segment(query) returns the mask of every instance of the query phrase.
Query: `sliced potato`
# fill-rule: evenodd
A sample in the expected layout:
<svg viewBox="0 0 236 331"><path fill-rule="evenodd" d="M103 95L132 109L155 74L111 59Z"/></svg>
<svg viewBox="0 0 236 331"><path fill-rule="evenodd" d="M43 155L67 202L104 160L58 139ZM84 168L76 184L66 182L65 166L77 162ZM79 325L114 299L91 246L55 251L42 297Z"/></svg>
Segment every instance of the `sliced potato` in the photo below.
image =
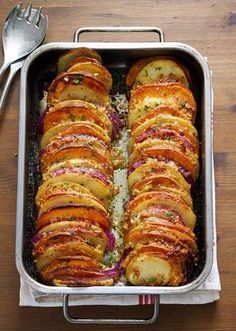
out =
<svg viewBox="0 0 236 331"><path fill-rule="evenodd" d="M105 228L109 228L110 224L110 218L107 212L105 212L101 208L97 208L97 207L84 204L80 204L82 205L65 206L52 209L46 212L39 217L36 223L37 231L43 227L52 223L57 222L57 219L63 218L64 219L70 219L74 218L84 220L90 222L94 222L100 225Z"/></svg>
<svg viewBox="0 0 236 331"><path fill-rule="evenodd" d="M148 218L147 221L141 222L129 229L125 236L124 241L126 247L130 247L135 248L138 244L153 243L165 243L168 245L172 245L174 251L177 244L183 248L182 255L185 260L191 253L192 257L196 256L198 249L197 251L196 239L193 233L190 229L183 225L178 224L174 224L168 221L156 219L150 221Z"/></svg>
<svg viewBox="0 0 236 331"><path fill-rule="evenodd" d="M69 70L69 68L78 63L94 63L101 64L101 61L99 61L93 58L86 56L82 56L74 58L74 60L70 61L70 65L68 69L65 71Z"/></svg>
<svg viewBox="0 0 236 331"><path fill-rule="evenodd" d="M106 88L108 93L109 93L112 87L112 77L110 73L105 67L98 63L82 62L75 64L69 68L68 72L74 73L81 72L86 74L87 73L91 74L93 77L100 80Z"/></svg>
<svg viewBox="0 0 236 331"><path fill-rule="evenodd" d="M171 83L178 83L188 88L189 88L189 82L184 70L180 64L173 60L169 58L157 57L151 57L143 59L136 62L131 68L126 78L126 84L131 87L133 86L137 86L150 84Z"/></svg>
<svg viewBox="0 0 236 331"><path fill-rule="evenodd" d="M93 123L107 131L111 137L112 131L112 126L106 110L104 107L99 107L91 103L81 100L65 100L67 101L60 102L48 111L44 119L43 128L44 133L60 124L66 124L71 123L75 124L78 122Z"/></svg>
<svg viewBox="0 0 236 331"><path fill-rule="evenodd" d="M100 81L96 79L91 75L77 72L78 73L69 73L67 72L62 74L55 79L50 86L48 90L48 99L47 97L48 106L51 107L59 102L70 100L83 100L87 102L93 103L97 105L109 108L110 106L109 96L105 87Z"/></svg>
<svg viewBox="0 0 236 331"><path fill-rule="evenodd" d="M52 262L56 259L62 256L85 255L96 259L101 262L103 256L103 252L101 250L91 246L85 243L83 240L76 239L66 243L51 245L46 249L44 251L41 255L37 256L35 260L37 268L40 272L42 270Z"/></svg>
<svg viewBox="0 0 236 331"><path fill-rule="evenodd" d="M130 156L130 160L131 164L139 160L152 157L161 160L165 159L166 160L170 160L175 162L179 168L181 167L190 174L194 182L196 181L198 175L199 167L198 159L198 155L190 152L182 151L180 147L176 144L174 142L170 142L166 143L158 139L152 139L154 140L149 140L139 144L137 144L133 147L133 151Z"/></svg>
<svg viewBox="0 0 236 331"><path fill-rule="evenodd" d="M160 175L151 175L151 176L139 182L134 185L131 191L132 196L136 196L140 194L141 193L153 191L162 192L172 193L179 196L188 206L192 208L193 204L191 196L187 191L172 178Z"/></svg>
<svg viewBox="0 0 236 331"><path fill-rule="evenodd" d="M108 147L109 149L110 143L110 138L108 135L107 131L102 128L96 124L91 122L88 122L76 121L74 122L68 122L54 126L45 133L42 137L40 145L41 145L41 149L44 149L51 141L57 137L57 135L63 135L65 131L70 132L71 129L72 131L74 127L82 125L84 126L88 125L98 132L100 137L102 134L102 136Z"/></svg>
<svg viewBox="0 0 236 331"><path fill-rule="evenodd" d="M68 52L64 53L59 57L57 65L57 69L58 73L60 73L68 70L71 65L75 59L82 57L86 57L94 59L101 63L102 62L101 57L96 51L88 48L80 48L76 49L70 50Z"/></svg>
<svg viewBox="0 0 236 331"><path fill-rule="evenodd" d="M153 124L145 129L145 130L135 137L131 134L129 141L128 148L129 153L131 152L133 147L135 143L140 143L148 139L153 139L157 138L168 142L173 141L179 145L180 145L182 150L188 150L193 153L198 154L199 150L198 142L197 138L192 135L188 133L184 134L180 127L177 124L173 125L164 124L164 123L160 125L156 124ZM185 131L188 131L185 129L184 127Z"/></svg>
<svg viewBox="0 0 236 331"><path fill-rule="evenodd" d="M194 229L196 221L196 216L190 207L183 202L180 197L172 193L160 192L146 192L148 193L143 193L132 199L129 203L126 212L126 217L131 218L140 211L146 209L150 206L155 206L153 205L168 207L172 210L177 212L181 217L186 226L187 226L192 230Z"/></svg>
<svg viewBox="0 0 236 331"><path fill-rule="evenodd" d="M177 108L181 112L186 115L190 122L194 122L195 118L196 108L196 103L192 93L190 90L179 84L165 84L161 85L146 85L136 88L132 90L130 99L129 106L130 111L128 117L128 121L129 127L140 118L144 115L156 108L160 106L164 106Z"/></svg>
<svg viewBox="0 0 236 331"><path fill-rule="evenodd" d="M59 207L74 205L79 205L81 204L93 206L98 208L106 212L106 210L102 204L96 198L91 195L81 194L75 193L77 194L70 194L66 193L68 194L57 194L50 197L40 206L39 213L39 217L46 212L51 209Z"/></svg>
<svg viewBox="0 0 236 331"><path fill-rule="evenodd" d="M33 243L35 255L37 255L36 252L42 252L50 243L51 240L54 244L56 240L61 243L65 240L69 240L74 238L74 236L81 237L87 244L91 245L100 249L104 252L107 245L107 238L104 232L100 226L93 224L89 224L88 222L82 221L76 220L78 221L62 221L56 222L44 227L37 233L36 238L37 240Z"/></svg>
<svg viewBox="0 0 236 331"><path fill-rule="evenodd" d="M166 285L177 286L182 282L184 277L181 266L181 261L179 257L176 252L171 254L170 250L162 245L154 244L150 244L148 245L142 246L130 254L122 266L126 269L126 276L129 282L134 285L152 285L159 286Z"/></svg>
<svg viewBox="0 0 236 331"><path fill-rule="evenodd" d="M43 174L43 181L45 181L52 177L57 176L63 175L67 172L81 173L82 172L78 169L81 168L88 168L92 170L99 171L103 176L97 176L95 177L100 177L102 181L108 185L108 186L112 184L111 182L112 180L112 176L107 176L106 171L103 166L99 163L91 159L85 158L81 158L77 157L79 158L68 160L67 160L54 164L50 167L49 168L47 172ZM88 171L91 177L93 175L93 171Z"/></svg>
<svg viewBox="0 0 236 331"><path fill-rule="evenodd" d="M147 159L146 161L129 174L128 181L129 189L131 190L136 183L138 183L146 178L151 175L155 175L164 176L170 178L174 180L188 192L190 192L190 186L178 170L178 169L174 162L170 162L166 163L155 159Z"/></svg>
<svg viewBox="0 0 236 331"><path fill-rule="evenodd" d="M101 164L104 168L104 169L109 176L113 174L113 168L111 160L109 155L103 153L99 150L97 148L93 147L83 144L71 144L68 146L64 146L56 151L51 155L45 155L45 156L41 158L42 163L41 161L42 172L45 172L52 164L67 160L76 159L79 157L81 158L90 159Z"/></svg>
<svg viewBox="0 0 236 331"><path fill-rule="evenodd" d="M172 107L162 106L158 106L158 107L153 109L149 112L144 112L146 113L142 115L136 120L138 121L134 121L131 126L131 130L135 132L136 128L145 122L157 116L162 116L166 118L166 114L167 116L167 118L171 118L169 115L179 118L181 118L185 119L189 123L188 117L183 113L178 110L178 107Z"/></svg>
<svg viewBox="0 0 236 331"><path fill-rule="evenodd" d="M134 84L138 85L142 85L156 83L162 83L164 78L168 84L168 78L174 82L182 83L184 86L189 87L189 83L190 77L188 70L180 63L173 59L169 57L157 56L150 56L152 57L147 57L139 60L134 63L131 67L126 77L126 85L131 88ZM134 82L137 78L138 82Z"/></svg>
<svg viewBox="0 0 236 331"><path fill-rule="evenodd" d="M110 153L107 148L103 141L98 139L97 137L86 135L79 135L69 134L71 135L63 136L57 136L55 140L54 140L49 144L47 146L44 150L41 151L41 163L43 167L48 165L51 161L53 159L54 155L59 153L62 149L76 148L76 146L87 146L93 149L99 153L102 156L106 158L107 162L111 164L111 158ZM65 159L71 158L66 156ZM70 149L69 152L70 154Z"/></svg>
<svg viewBox="0 0 236 331"><path fill-rule="evenodd" d="M39 186L35 200L36 205L39 207L45 202L48 198L58 194L85 194L87 195L91 194L89 190L82 186L76 183L71 182L61 181L58 182L53 184L49 182L45 181Z"/></svg>
<svg viewBox="0 0 236 331"><path fill-rule="evenodd" d="M107 133L107 132L97 125L93 123L91 123L77 122L77 123L63 130L55 137L55 136L51 138L50 142L52 142L59 138L60 138L71 135L83 135L88 137L91 136L98 139L98 141L103 142L107 148L107 149L111 149L111 143L110 145L111 140Z"/></svg>
<svg viewBox="0 0 236 331"><path fill-rule="evenodd" d="M190 122L185 120L185 119L174 116L167 114L158 114L156 115L154 111L152 116L151 117L144 121L140 121L140 124L135 127L132 131L132 137L136 137L140 134L145 130L151 127L157 127L168 126L168 127L173 129L177 128L181 133L188 137L188 139L193 139L197 140L198 136L197 130L196 129Z"/></svg>

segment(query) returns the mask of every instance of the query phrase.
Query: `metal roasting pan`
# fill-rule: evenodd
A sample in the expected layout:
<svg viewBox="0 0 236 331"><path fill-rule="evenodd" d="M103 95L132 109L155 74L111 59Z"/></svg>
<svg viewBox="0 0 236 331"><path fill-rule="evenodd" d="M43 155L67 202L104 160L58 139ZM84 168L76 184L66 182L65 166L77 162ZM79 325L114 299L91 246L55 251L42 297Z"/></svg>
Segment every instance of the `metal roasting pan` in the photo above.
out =
<svg viewBox="0 0 236 331"><path fill-rule="evenodd" d="M205 58L196 50L188 45L181 43L164 41L164 34L159 28L151 27L122 28L118 27L111 28L106 27L102 28L82 28L75 31L74 42L61 42L45 44L37 49L27 58L21 72L20 101L18 163L17 209L16 224L16 265L20 275L26 283L34 289L46 294L61 295L64 315L67 320L73 323L114 324L146 324L154 322L158 318L159 308L159 295L172 294L180 294L192 291L205 281L211 269L213 258L213 220L215 215L214 186L214 166L212 160L213 143L212 138L212 127L211 118L213 110L212 105L212 96L211 73ZM201 262L196 275L189 283L178 287L150 286L122 286L74 287L53 287L41 283L33 269L33 265L29 252L30 242L33 232L33 225L35 221L35 214L33 201L30 195L35 189L34 176L29 170L34 162L35 155L32 151L32 141L31 129L34 121L36 110L34 103L34 83L45 68L56 63L59 55L65 51L79 47L87 47L92 48L99 52L108 68L127 68L139 58L155 55L164 55L173 57L182 61L189 71L192 79L192 89L197 102L197 114L196 125L198 129L201 149L200 162L200 182L196 189L196 196L198 212L198 223L201 246ZM153 316L149 319L87 319L71 317L69 311L69 296L80 295L139 295L148 294L154 297ZM156 42L79 42L79 36L85 32L156 32L159 38Z"/></svg>

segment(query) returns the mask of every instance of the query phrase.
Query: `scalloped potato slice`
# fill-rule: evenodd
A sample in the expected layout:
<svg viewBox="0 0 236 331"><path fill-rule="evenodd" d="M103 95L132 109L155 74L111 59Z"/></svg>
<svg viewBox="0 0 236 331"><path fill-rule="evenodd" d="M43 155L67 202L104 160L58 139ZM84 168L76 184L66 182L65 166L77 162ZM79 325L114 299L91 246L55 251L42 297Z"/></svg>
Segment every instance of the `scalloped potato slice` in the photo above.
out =
<svg viewBox="0 0 236 331"><path fill-rule="evenodd" d="M191 196L187 191L172 178L167 177L159 175L151 175L151 176L139 182L134 185L131 191L132 196L136 196L142 193L151 191L172 193L179 196L188 206L192 208L193 204Z"/></svg>
<svg viewBox="0 0 236 331"><path fill-rule="evenodd" d="M78 73L70 73L66 72L55 78L55 79L51 84L48 90L48 96L47 100L49 107L53 106L59 102L67 100L83 100L87 102L93 103L97 105L105 107L109 107L110 103L109 96L105 87L100 81L96 79L91 75L77 72Z"/></svg>
<svg viewBox="0 0 236 331"><path fill-rule="evenodd" d="M173 161L179 166L183 168L188 171L194 181L196 181L198 175L199 167L198 159L198 155L188 152L183 152L180 147L176 144L172 142L164 142L158 139L152 139L136 145L133 149L133 151L130 157L130 163L132 164L138 160L152 157L161 160L165 159Z"/></svg>
<svg viewBox="0 0 236 331"><path fill-rule="evenodd" d="M174 255L168 248L162 245L153 244L143 246L133 251L128 257L122 266L126 269L126 276L129 282L134 285L149 285L158 286L167 285L176 286L180 284L183 279L183 274L181 266L181 260L178 255Z"/></svg>
<svg viewBox="0 0 236 331"><path fill-rule="evenodd" d="M48 185L52 185L57 183L59 181L64 181L76 183L87 189L92 194L100 200L107 210L109 206L111 198L113 194L113 188L112 184L108 185L107 185L100 180L96 178L91 177L89 174L78 174L71 172L72 173L68 172L64 174L52 177L48 179L47 180Z"/></svg>
<svg viewBox="0 0 236 331"><path fill-rule="evenodd" d="M69 69L69 68L75 59L82 57L85 57L93 59L101 63L102 61L101 57L95 50L87 48L79 48L71 50L70 50L62 54L59 58L57 64L57 69L58 73L60 73Z"/></svg>
<svg viewBox="0 0 236 331"><path fill-rule="evenodd" d="M95 224L88 224L88 222L78 220L74 221L59 221L48 225L44 227L36 234L39 238L33 245L35 250L41 247L46 244L50 238L51 234L54 234L56 238L56 236L64 231L66 235L66 233L76 233L80 237L85 240L85 242L93 246L97 247L104 252L107 245L107 238L104 232L100 226Z"/></svg>
<svg viewBox="0 0 236 331"><path fill-rule="evenodd" d="M84 126L88 125L98 132L98 133L100 137L102 136L104 140L107 144L109 147L110 143L110 138L107 131L98 125L92 122L80 121L76 121L74 122L67 122L62 124L56 125L51 128L45 133L43 134L40 145L41 145L41 149L43 149L50 143L52 139L55 139L57 135L63 134L64 131L68 130L67 133L70 130L73 130L73 127L79 125L84 125Z"/></svg>
<svg viewBox="0 0 236 331"><path fill-rule="evenodd" d="M157 59L152 60L148 63L139 71L134 80L134 86L145 85L149 84L170 83L177 83L189 88L189 84L188 79L184 71L180 65L176 62L170 59L163 59L165 58L160 59L156 58Z"/></svg>
<svg viewBox="0 0 236 331"><path fill-rule="evenodd" d="M104 169L108 175L112 175L113 173L113 168L112 163L110 159L110 155L108 156L107 154L101 153L101 151L94 147L82 144L78 145L74 144L75 145L64 146L61 148L55 151L52 155L48 155L48 157L44 156L45 157L41 158L41 162L42 172L44 172L48 170L48 169L52 164L67 160L75 159L80 158L87 158L99 163L104 167Z"/></svg>
<svg viewBox="0 0 236 331"><path fill-rule="evenodd" d="M57 137L51 138L51 142L56 140L56 139L71 135L80 135L91 136L98 139L98 140L103 142L109 150L111 147L111 140L107 133L107 132L97 125L93 123L90 123L78 122L72 126L67 128L59 133Z"/></svg>
<svg viewBox="0 0 236 331"><path fill-rule="evenodd" d="M44 202L46 200L51 196L53 196L59 194L85 194L87 195L91 194L89 190L82 186L76 183L71 182L61 181L52 184L52 183L45 181L39 186L35 199L35 203L39 208Z"/></svg>
<svg viewBox="0 0 236 331"><path fill-rule="evenodd" d="M182 253L184 260L190 253L194 258L198 251L195 237L193 233L190 229L183 225L178 224L174 224L168 221L153 218L152 220L143 221L132 227L128 231L125 236L124 240L126 247L130 247L134 248L138 245L148 243L157 243L161 244L166 243L174 248L177 242L183 248Z"/></svg>
<svg viewBox="0 0 236 331"><path fill-rule="evenodd" d="M128 123L129 127L144 115L156 108L160 106L164 106L177 108L181 112L188 118L190 122L194 122L195 118L196 110L196 103L192 93L190 90L179 84L165 84L161 85L146 85L133 89L131 93L131 97L129 103L129 108Z"/></svg>
<svg viewBox="0 0 236 331"><path fill-rule="evenodd" d="M192 141L196 141L198 138L198 134L196 129L190 122L185 120L185 119L174 116L172 116L168 114L157 114L153 113L153 117L150 118L143 122L134 129L132 130L131 137L134 138L147 129L154 126L158 128L163 126L170 125L168 126L172 128L176 128L190 139L191 139L192 136Z"/></svg>
<svg viewBox="0 0 236 331"><path fill-rule="evenodd" d="M128 150L130 154L135 144L143 142L148 139L160 139L168 142L172 141L182 146L181 149L184 150L189 150L197 155L199 152L199 147L197 138L187 132L186 128L183 129L175 123L171 125L165 124L157 121L157 124L152 124L148 127L145 130L135 137L131 134L128 145ZM183 133L184 130L186 134Z"/></svg>
<svg viewBox="0 0 236 331"><path fill-rule="evenodd" d="M91 74L96 80L96 78L100 80L106 88L108 93L109 93L112 87L112 77L110 73L105 67L98 63L80 62L82 63L73 64L75 65L71 66L67 72L75 73L79 72L86 73L84 74L88 73Z"/></svg>
<svg viewBox="0 0 236 331"><path fill-rule="evenodd" d="M44 201L40 207L39 212L39 217L46 212L51 209L53 209L59 207L74 205L78 205L82 204L96 207L106 212L106 210L102 204L96 198L91 195L80 194L78 193L75 195L67 193L68 194L57 194L51 197Z"/></svg>
<svg viewBox="0 0 236 331"><path fill-rule="evenodd" d="M168 57L158 56L150 56L152 57L147 57L139 60L134 63L131 67L126 77L126 86L132 87L134 84L139 85L144 85L146 84L176 82L182 84L187 87L189 87L189 73L183 65L179 63L175 60Z"/></svg>
<svg viewBox="0 0 236 331"><path fill-rule="evenodd" d="M95 222L105 228L109 228L110 224L110 218L107 212L101 209L94 206L83 204L78 205L71 205L59 207L52 209L47 211L43 214L37 219L36 226L37 230L51 223L56 222L58 218L66 218L71 219L76 218L90 222Z"/></svg>
<svg viewBox="0 0 236 331"><path fill-rule="evenodd" d="M111 137L112 131L112 126L106 110L104 107L100 107L94 104L81 100L67 100L58 103L46 113L44 120L43 129L44 134L46 132L60 124L65 124L69 123L76 124L76 122L94 123L95 124L108 132Z"/></svg>
<svg viewBox="0 0 236 331"><path fill-rule="evenodd" d="M169 162L167 163L163 162L153 159L147 159L145 163L136 168L128 177L128 181L129 189L133 189L131 188L137 183L143 180L149 176L154 174L168 177L174 180L188 192L190 192L190 186L178 170L178 169L174 162Z"/></svg>
<svg viewBox="0 0 236 331"><path fill-rule="evenodd" d="M35 259L37 268L40 272L43 269L56 259L63 256L83 255L88 256L94 258L99 261L101 261L103 257L103 253L102 250L93 247L78 239L62 244L51 245L40 255Z"/></svg>
<svg viewBox="0 0 236 331"><path fill-rule="evenodd" d="M195 226L196 220L196 216L192 209L182 201L180 197L172 193L162 192L146 192L148 193L143 193L132 199L128 205L126 212L126 217L131 218L140 211L147 209L149 206L156 205L168 207L172 210L177 212L181 217L186 226L193 230Z"/></svg>

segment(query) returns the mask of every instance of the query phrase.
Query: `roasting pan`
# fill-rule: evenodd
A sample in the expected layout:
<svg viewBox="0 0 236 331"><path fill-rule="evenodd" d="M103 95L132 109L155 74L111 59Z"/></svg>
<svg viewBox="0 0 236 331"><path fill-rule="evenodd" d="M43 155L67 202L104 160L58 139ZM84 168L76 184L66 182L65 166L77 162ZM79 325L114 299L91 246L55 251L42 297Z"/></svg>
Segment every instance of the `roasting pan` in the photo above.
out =
<svg viewBox="0 0 236 331"><path fill-rule="evenodd" d="M63 311L66 319L73 323L146 324L157 320L159 309L159 295L172 294L180 294L192 291L205 281L211 269L213 260L213 221L215 213L214 188L214 166L212 160L213 147L212 136L212 96L211 73L206 60L198 51L186 44L174 42L165 42L162 30L156 27L116 28L108 28L82 28L75 31L74 42L61 42L45 44L37 49L27 58L21 72L19 131L17 205L16 228L16 263L19 274L27 284L34 289L46 294L59 294L62 298ZM30 254L31 240L33 233L36 214L34 203L34 194L37 188L37 147L35 141L35 136L32 128L35 122L37 110L36 100L41 92L37 84L37 90L34 84L43 80L42 73L55 66L58 58L64 51L79 47L91 47L101 54L105 65L112 70L118 70L127 68L139 58L156 55L170 56L182 61L189 71L192 78L192 90L197 102L197 111L196 126L198 130L201 148L200 159L200 174L194 197L195 210L197 210L197 224L196 231L199 239L200 255L200 261L193 278L186 284L178 287L150 286L101 286L84 288L80 287L53 287L41 283L34 269L32 258ZM143 295L148 294L154 296L153 316L149 319L84 319L71 317L69 311L69 296L80 295ZM80 35L86 32L152 32L157 34L158 38L157 42L79 42Z"/></svg>

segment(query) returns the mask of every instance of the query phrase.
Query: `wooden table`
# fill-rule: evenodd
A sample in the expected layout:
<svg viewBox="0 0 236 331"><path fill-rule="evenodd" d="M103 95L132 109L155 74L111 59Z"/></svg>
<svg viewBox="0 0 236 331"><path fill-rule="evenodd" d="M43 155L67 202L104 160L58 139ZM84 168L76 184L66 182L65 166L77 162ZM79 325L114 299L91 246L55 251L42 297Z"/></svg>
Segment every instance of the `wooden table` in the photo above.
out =
<svg viewBox="0 0 236 331"><path fill-rule="evenodd" d="M0 279L1 289L0 312L0 329L8 331L65 330L72 330L76 328L82 330L177 330L235 330L236 322L235 306L236 302L235 292L236 288L235 276L236 268L235 248L236 228L235 224L236 202L236 141L235 137L236 121L236 104L235 97L236 75L236 1L193 1L188 0L180 1L173 0L163 1L146 0L140 1L127 1L123 0L109 1L86 1L34 0L34 6L42 6L49 17L49 28L46 42L59 41L71 41L74 30L79 27L88 26L159 26L165 31L167 40L183 42L192 45L208 58L213 73L214 91L214 125L215 129L214 148L216 175L217 218L218 246L218 258L222 284L221 300L215 303L199 306L162 305L159 321L152 325L144 327L128 326L83 326L77 327L65 321L60 308L33 308L19 307L19 277L15 267L15 221L17 162L18 119L19 77L14 81L3 116L0 122L0 262ZM0 22L1 26L10 9L15 5L15 0L1 0ZM115 311L109 307L109 316L127 315L127 309L121 308ZM94 310L96 316L104 316L103 308L89 308ZM132 315L137 317L142 309L137 307L132 310ZM80 314L85 314L88 309L83 307ZM108 37L113 40L116 36Z"/></svg>

